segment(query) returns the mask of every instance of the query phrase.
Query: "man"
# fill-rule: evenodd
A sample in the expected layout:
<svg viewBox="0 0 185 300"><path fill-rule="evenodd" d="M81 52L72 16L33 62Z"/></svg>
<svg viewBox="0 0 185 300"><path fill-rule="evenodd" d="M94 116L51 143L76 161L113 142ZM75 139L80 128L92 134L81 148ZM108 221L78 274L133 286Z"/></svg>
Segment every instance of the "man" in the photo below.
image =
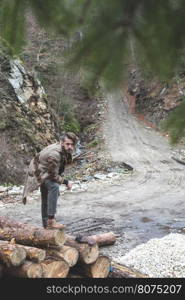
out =
<svg viewBox="0 0 185 300"><path fill-rule="evenodd" d="M57 202L59 195L59 188L60 184L66 184L67 188L71 190L72 186L67 179L66 180L61 176L65 169L65 165L72 163L72 154L75 148L78 139L76 135L72 132L68 132L61 137L60 142L50 145L46 147L39 153L33 158L30 164L27 176L27 183L30 176L34 176L37 182L40 187L41 195L41 205L42 219L43 227L47 229L62 229L66 227L62 224L58 224L55 219L56 210L57 206ZM29 191L26 183L23 194L23 203L26 204L26 197Z"/></svg>

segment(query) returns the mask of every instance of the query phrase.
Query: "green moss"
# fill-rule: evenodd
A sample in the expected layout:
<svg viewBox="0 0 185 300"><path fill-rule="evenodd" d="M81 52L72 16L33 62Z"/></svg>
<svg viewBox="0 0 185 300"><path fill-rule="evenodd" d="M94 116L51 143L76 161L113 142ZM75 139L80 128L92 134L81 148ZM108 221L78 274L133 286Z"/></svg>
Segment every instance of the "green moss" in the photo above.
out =
<svg viewBox="0 0 185 300"><path fill-rule="evenodd" d="M63 101L60 108L62 112L63 118L63 122L61 122L61 128L64 128L66 132L67 131L71 131L77 134L80 132L81 128L80 124L77 118L73 109L73 107L70 102L70 99L63 99Z"/></svg>
<svg viewBox="0 0 185 300"><path fill-rule="evenodd" d="M74 118L68 118L70 119L66 120L64 125L65 131L71 131L77 134L80 132L80 125L78 121L78 120L73 117Z"/></svg>
<svg viewBox="0 0 185 300"><path fill-rule="evenodd" d="M95 139L88 144L88 146L89 148L98 146L101 142L101 140L97 138Z"/></svg>
<svg viewBox="0 0 185 300"><path fill-rule="evenodd" d="M84 128L84 132L88 134L92 132L96 129L97 125L98 124L91 124L89 125Z"/></svg>
<svg viewBox="0 0 185 300"><path fill-rule="evenodd" d="M8 187L13 187L15 185L13 183L7 182L9 183L5 183L1 186Z"/></svg>

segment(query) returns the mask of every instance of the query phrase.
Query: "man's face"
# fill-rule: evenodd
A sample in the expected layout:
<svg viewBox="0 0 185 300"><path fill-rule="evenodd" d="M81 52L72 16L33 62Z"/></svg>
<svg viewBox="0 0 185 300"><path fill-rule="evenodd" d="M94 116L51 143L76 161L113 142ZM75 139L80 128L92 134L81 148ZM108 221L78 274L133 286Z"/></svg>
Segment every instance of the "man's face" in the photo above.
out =
<svg viewBox="0 0 185 300"><path fill-rule="evenodd" d="M64 138L66 139L62 142L61 143L61 144L66 151L66 152L71 153L73 152L74 148L74 144L72 140L68 138Z"/></svg>

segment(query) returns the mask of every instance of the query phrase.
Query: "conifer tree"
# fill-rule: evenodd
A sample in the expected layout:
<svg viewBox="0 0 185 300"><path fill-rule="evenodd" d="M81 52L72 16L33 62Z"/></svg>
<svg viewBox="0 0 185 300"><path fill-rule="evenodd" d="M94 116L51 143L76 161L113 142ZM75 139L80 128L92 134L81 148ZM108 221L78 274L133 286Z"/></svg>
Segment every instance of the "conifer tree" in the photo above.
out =
<svg viewBox="0 0 185 300"><path fill-rule="evenodd" d="M107 86L114 89L121 85L127 72L127 67L133 59L133 53L139 66L162 79L168 82L177 73L184 52L185 36L184 32L185 24L185 0L105 0L0 0L0 41L1 45L6 44L11 55L18 54L21 50L24 43L26 35L25 16L27 10L32 10L40 26L57 34L61 34L72 39L72 44L71 51L67 53L68 57L68 67L82 68L88 71L92 86L100 79ZM185 126L185 109L183 105L176 112L174 118L170 118L164 128L169 129L174 126L177 130L173 131L173 141L177 141L182 134L182 130ZM75 33L79 33L79 38L74 38Z"/></svg>

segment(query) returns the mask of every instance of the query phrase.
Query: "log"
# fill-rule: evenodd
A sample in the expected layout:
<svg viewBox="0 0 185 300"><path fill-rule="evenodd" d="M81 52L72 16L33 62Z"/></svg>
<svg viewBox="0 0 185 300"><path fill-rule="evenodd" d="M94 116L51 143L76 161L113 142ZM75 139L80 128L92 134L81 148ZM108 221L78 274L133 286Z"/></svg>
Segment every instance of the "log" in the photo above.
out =
<svg viewBox="0 0 185 300"><path fill-rule="evenodd" d="M24 228L2 227L4 228L0 228L0 239L6 240L10 240L14 238L16 242L21 244L33 246L40 246L49 247L49 245L61 245L65 242L65 238L64 231L60 230L50 230L42 229Z"/></svg>
<svg viewBox="0 0 185 300"><path fill-rule="evenodd" d="M79 242L86 242L90 245L97 243L100 247L108 245L113 245L115 243L116 239L116 235L112 232L108 232L106 233L98 234L89 236L85 236L81 235L76 236L75 240Z"/></svg>
<svg viewBox="0 0 185 300"><path fill-rule="evenodd" d="M32 261L38 263L42 261L46 258L46 250L34 247L17 244L15 244L19 247L23 247L21 248L25 249L26 253L26 257L27 259Z"/></svg>
<svg viewBox="0 0 185 300"><path fill-rule="evenodd" d="M19 248L15 245L9 243L5 243L0 241L0 261L7 265L8 267L11 266L18 266L22 264L25 261L26 257L26 251L22 248L21 247Z"/></svg>
<svg viewBox="0 0 185 300"><path fill-rule="evenodd" d="M25 261L21 266L15 267L7 267L5 268L5 272L6 274L11 276L12 277L29 278L42 278L43 276L43 270L41 265L40 264L29 261Z"/></svg>
<svg viewBox="0 0 185 300"><path fill-rule="evenodd" d="M101 255L102 256L99 256L95 262L91 264L87 264L81 263L78 264L73 268L74 272L78 273L81 275L92 278L104 278L108 277L109 271L110 273L111 262L109 258L109 257Z"/></svg>
<svg viewBox="0 0 185 300"><path fill-rule="evenodd" d="M69 264L69 268L70 267L74 266L77 262L79 257L79 253L77 249L76 248L64 245L60 247L59 248L58 250L52 249L48 249L46 252L47 256L55 258L63 259Z"/></svg>
<svg viewBox="0 0 185 300"><path fill-rule="evenodd" d="M66 240L65 245L76 248L78 250L79 254L79 261L83 262L86 264L90 264L96 261L99 255L99 248L97 244L95 244L92 246L86 243L79 243L72 238L70 236L66 235Z"/></svg>
<svg viewBox="0 0 185 300"><path fill-rule="evenodd" d="M53 245L63 245L65 241L65 237L64 230L48 230L41 228L37 226L29 225L31 224L16 221L16 220L1 216L0 219L0 229L3 229L9 227L13 230L19 229L21 233L21 229L29 232L30 236L34 235L34 242L35 240L34 245L39 246L46 246L46 244ZM36 241L40 239L40 242ZM33 244L33 243L29 244L31 245Z"/></svg>
<svg viewBox="0 0 185 300"><path fill-rule="evenodd" d="M22 228L24 229L26 227L34 227L34 228L36 227L29 224L21 222L19 222L13 219L11 219L7 217L0 216L0 227L3 227L1 228L5 227Z"/></svg>
<svg viewBox="0 0 185 300"><path fill-rule="evenodd" d="M44 260L46 256L46 250L34 247L22 245L20 244L15 244L15 240L14 243L14 244L16 247L24 249L26 252L26 257L27 259L32 261L35 262L40 262ZM10 242L6 241L2 241L1 239L0 244L1 246L2 242L4 244L10 244Z"/></svg>
<svg viewBox="0 0 185 300"><path fill-rule="evenodd" d="M123 265L117 264L119 263L112 262L112 271L110 272L108 277L111 278L146 278L149 276L144 274L143 274L138 271L134 270Z"/></svg>
<svg viewBox="0 0 185 300"><path fill-rule="evenodd" d="M63 260L62 260L47 259L40 263L41 267L42 265L43 273L43 277L46 278L66 278L68 274L69 270L69 266L67 262Z"/></svg>

